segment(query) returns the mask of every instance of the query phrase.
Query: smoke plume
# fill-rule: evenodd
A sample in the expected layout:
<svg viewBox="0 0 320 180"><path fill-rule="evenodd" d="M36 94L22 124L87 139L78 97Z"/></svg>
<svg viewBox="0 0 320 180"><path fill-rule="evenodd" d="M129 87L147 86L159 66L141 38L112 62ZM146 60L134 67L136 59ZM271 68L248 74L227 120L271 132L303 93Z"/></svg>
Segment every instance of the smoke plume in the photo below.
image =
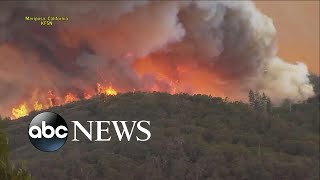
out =
<svg viewBox="0 0 320 180"><path fill-rule="evenodd" d="M285 99L296 101L304 100L313 95L313 89L309 83L307 67L302 63L292 64L288 63L277 56L276 41L276 30L271 19L257 10L253 3L248 1L205 1L193 2L169 1L165 2L135 1L118 1L99 2L81 1L76 3L59 1L51 2L29 1L31 2L2 2L0 8L0 113L8 115L13 107L22 102L46 101L49 91L55 92L57 96L63 97L67 92L73 92L81 98L84 92L94 93L96 83L109 84L121 92L137 90L146 91L164 91L172 93L177 93L181 92L210 94L214 96L228 97L237 100L245 100L250 89L266 93L276 104ZM68 21L56 21L53 26L40 26L39 21L25 21L25 16L34 17L61 16L68 17Z"/></svg>

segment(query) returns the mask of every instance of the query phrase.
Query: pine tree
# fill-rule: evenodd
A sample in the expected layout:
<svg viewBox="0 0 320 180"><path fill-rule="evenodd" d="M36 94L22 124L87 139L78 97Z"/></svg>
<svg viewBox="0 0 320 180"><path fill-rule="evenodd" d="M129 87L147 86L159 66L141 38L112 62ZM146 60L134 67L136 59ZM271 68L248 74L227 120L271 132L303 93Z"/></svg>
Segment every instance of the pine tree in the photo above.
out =
<svg viewBox="0 0 320 180"><path fill-rule="evenodd" d="M272 105L271 101L269 97L267 97L266 104L266 109L268 113L271 113L272 111Z"/></svg>
<svg viewBox="0 0 320 180"><path fill-rule="evenodd" d="M249 105L254 108L255 104L255 95L253 91L251 89L249 92L249 96L248 94L249 98Z"/></svg>
<svg viewBox="0 0 320 180"><path fill-rule="evenodd" d="M261 96L258 91L255 91L254 93L255 99L254 103L254 107L256 110L260 110L261 106Z"/></svg>
<svg viewBox="0 0 320 180"><path fill-rule="evenodd" d="M265 94L264 91L261 98L262 103L261 101L262 107L262 109L265 111L267 111L267 102L268 98Z"/></svg>
<svg viewBox="0 0 320 180"><path fill-rule="evenodd" d="M271 108L272 106L270 98L263 92L262 95L257 91L253 92L255 91L250 90L248 95L249 99L249 106L255 109L255 110L271 112Z"/></svg>

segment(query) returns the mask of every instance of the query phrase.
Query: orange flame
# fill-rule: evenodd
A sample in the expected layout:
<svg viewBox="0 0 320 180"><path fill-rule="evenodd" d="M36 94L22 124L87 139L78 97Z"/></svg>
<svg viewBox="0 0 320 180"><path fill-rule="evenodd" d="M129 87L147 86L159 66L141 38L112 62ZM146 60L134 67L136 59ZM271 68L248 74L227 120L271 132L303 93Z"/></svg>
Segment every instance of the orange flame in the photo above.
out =
<svg viewBox="0 0 320 180"><path fill-rule="evenodd" d="M38 111L43 109L44 108L43 105L44 104L42 104L37 101L36 101L33 106L34 108L34 110Z"/></svg>
<svg viewBox="0 0 320 180"><path fill-rule="evenodd" d="M79 100L79 99L76 95L72 93L68 93L65 97L64 101L65 105L67 103L69 103Z"/></svg>
<svg viewBox="0 0 320 180"><path fill-rule="evenodd" d="M114 89L112 87L112 86L107 87L103 87L101 84L97 83L97 90L99 94L103 94L113 96L117 95L119 93Z"/></svg>
<svg viewBox="0 0 320 180"><path fill-rule="evenodd" d="M84 96L85 99L89 99L93 96L89 93L85 92L84 95Z"/></svg>
<svg viewBox="0 0 320 180"><path fill-rule="evenodd" d="M38 98L36 97L30 102L28 104L24 102L20 104L16 107L12 108L12 114L11 119L16 119L21 117L26 116L29 114L29 110L28 105L32 105L30 109L31 111L33 110L38 111L49 108L53 106L55 106L69 103L80 100L80 98L75 94L70 92L65 95L64 98L61 98L55 94L53 90L49 90L46 100L43 99L38 97L40 99L36 100L34 100ZM117 95L119 93L111 86L105 86L105 87L98 83L97 82L97 87L96 92L91 91L85 92L83 94L83 98L85 99L89 99L95 95L98 94L103 94L111 96Z"/></svg>
<svg viewBox="0 0 320 180"><path fill-rule="evenodd" d="M12 111L12 115L13 115L15 119L29 115L28 114L28 110L26 104L27 103L24 103L20 105L16 108L13 108Z"/></svg>
<svg viewBox="0 0 320 180"><path fill-rule="evenodd" d="M56 105L56 97L52 90L51 89L48 93L49 106L51 107L52 106Z"/></svg>
<svg viewBox="0 0 320 180"><path fill-rule="evenodd" d="M113 95L111 96L117 95L117 91L110 86L111 87L109 87L105 90L105 94L108 95Z"/></svg>

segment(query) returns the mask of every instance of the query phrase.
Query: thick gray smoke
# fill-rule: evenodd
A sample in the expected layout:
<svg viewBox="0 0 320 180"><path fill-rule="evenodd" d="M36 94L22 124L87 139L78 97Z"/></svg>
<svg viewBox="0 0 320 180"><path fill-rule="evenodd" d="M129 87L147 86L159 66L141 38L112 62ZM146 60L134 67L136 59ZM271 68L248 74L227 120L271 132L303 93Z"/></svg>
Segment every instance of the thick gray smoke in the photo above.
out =
<svg viewBox="0 0 320 180"><path fill-rule="evenodd" d="M276 43L276 31L271 19L257 10L252 2L244 1L235 1L231 2L223 1L176 2L122 1L97 2L81 1L76 3L72 2L48 2L33 1L29 2L0 2L0 113L9 114L11 108L26 99L33 101L40 97L45 99L49 90L53 90L61 95L67 91L80 92L93 90L97 82L108 82L122 91L141 90L147 91L157 86L158 90L167 91L171 88L168 79L178 83L178 92L210 93L219 96L226 96L236 99L245 99L249 89L265 92L276 104L285 99L296 101L304 100L314 94L312 87L309 83L307 67L303 63L291 64L286 62L277 56ZM69 21L57 22L52 26L40 26L38 22L28 22L24 20L25 16L63 16L68 17ZM137 62L142 62L147 58L149 63L158 68L156 72L141 73L137 68ZM166 80L157 78L158 73L166 75Z"/></svg>

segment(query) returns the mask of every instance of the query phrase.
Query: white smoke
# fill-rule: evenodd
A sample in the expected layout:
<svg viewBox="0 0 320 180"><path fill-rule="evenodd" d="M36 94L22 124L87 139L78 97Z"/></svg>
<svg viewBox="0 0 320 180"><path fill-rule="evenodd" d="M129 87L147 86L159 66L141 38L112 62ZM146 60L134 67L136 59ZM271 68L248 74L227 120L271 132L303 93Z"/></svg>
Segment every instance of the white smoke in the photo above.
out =
<svg viewBox="0 0 320 180"><path fill-rule="evenodd" d="M293 64L288 63L284 61L278 57L273 57L267 65L265 72L262 76L256 80L258 80L257 84L259 88L259 90L264 92L270 96L274 102L274 103L279 104L282 100L287 99L295 101L302 101L314 95L313 87L309 82L308 74L309 76L308 70L305 64L301 63Z"/></svg>

